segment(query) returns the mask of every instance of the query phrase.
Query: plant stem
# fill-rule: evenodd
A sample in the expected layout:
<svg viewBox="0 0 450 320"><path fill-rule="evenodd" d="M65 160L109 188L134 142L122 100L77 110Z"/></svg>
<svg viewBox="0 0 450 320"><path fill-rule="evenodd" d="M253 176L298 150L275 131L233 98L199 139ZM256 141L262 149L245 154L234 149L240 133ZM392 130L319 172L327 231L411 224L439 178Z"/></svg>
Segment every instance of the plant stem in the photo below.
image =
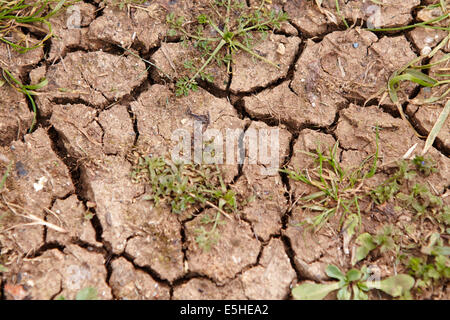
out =
<svg viewBox="0 0 450 320"><path fill-rule="evenodd" d="M200 73L205 69L216 55L226 43L227 42L223 39L222 39L214 51L203 65L190 80L191 81L195 80Z"/></svg>

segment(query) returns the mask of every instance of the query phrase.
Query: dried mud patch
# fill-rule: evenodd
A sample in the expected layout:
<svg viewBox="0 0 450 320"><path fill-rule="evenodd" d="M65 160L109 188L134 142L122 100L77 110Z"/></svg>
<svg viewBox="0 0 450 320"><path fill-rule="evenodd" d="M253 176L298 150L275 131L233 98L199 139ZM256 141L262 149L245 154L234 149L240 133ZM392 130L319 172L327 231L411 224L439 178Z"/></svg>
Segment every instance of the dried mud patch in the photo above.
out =
<svg viewBox="0 0 450 320"><path fill-rule="evenodd" d="M46 209L50 209L54 200L65 197L75 191L68 169L53 151L51 140L44 129L38 129L32 134L26 135L24 142L14 142L9 151L1 154L12 162L11 178L2 194L2 211L8 212L6 219L2 221L3 228L2 237L5 237L3 245L9 248L14 248L23 254L33 252L43 245L44 228L42 224L28 226L25 224L34 222L31 215L44 220L46 215Z"/></svg>
<svg viewBox="0 0 450 320"><path fill-rule="evenodd" d="M3 40L0 44L0 54L1 60L0 66L10 71L15 77L20 78L27 72L28 72L42 60L44 56L44 51L42 46L38 47L34 50L32 50L22 53L17 50L13 49L7 44ZM23 41L23 37L26 36L22 34L17 33L7 40L15 42ZM27 39L29 46L36 46L39 42L38 40L32 37L28 36Z"/></svg>
<svg viewBox="0 0 450 320"><path fill-rule="evenodd" d="M321 10L314 1L265 1L266 6L289 13L289 21L282 24L280 29L255 42L254 51L279 66L271 66L243 52L235 53L232 70L212 63L204 71L214 76L214 83L199 81L201 87L187 96L176 97L174 80L188 75L183 62L200 58L198 51L178 36L168 36L167 12L185 16L188 24L207 9L208 1L187 1L157 0L123 10L97 1L78 2L82 20L74 20L73 9L51 17L53 37L42 47L24 54L9 50L5 43L0 44L0 67L7 67L23 84L38 84L44 77L50 82L33 96L38 106L37 127L29 133L33 117L30 100L6 83L0 86L0 179L10 171L0 195L0 263L9 270L0 274L1 299L74 299L81 289L96 287L99 299L201 299L289 299L295 282L327 283L326 268L330 263L344 270L369 264L378 266L382 278L408 272L404 264L396 264L396 254L375 249L361 262L352 267L356 236L348 240L337 215L316 231L307 226L318 215L299 199L317 192L317 188L295 180L279 168L314 171L318 166L311 154L320 150L326 157L337 142L336 159L345 168L355 168L378 150L378 171L363 187L371 190L394 174L400 159L416 144L410 159L421 152L425 144L399 116L389 97L381 101L389 77L413 58L438 44L446 35L442 30L420 29L384 35L365 30L357 26L396 27L435 18L439 11L419 9L420 0L386 1L382 7L371 1L340 1L340 11L348 23L357 25L347 31L333 0L323 1ZM226 189L236 193L237 211L221 218L217 226L218 238L209 250L202 248L200 235L214 227L210 220L219 212L209 203L197 204L177 216L165 198L158 206L151 200L152 186L135 180L133 174L139 158L170 157L185 137L192 161L199 147L209 148L209 135L198 144L197 136L218 134L234 158L219 164ZM359 213L361 218L359 233L379 234L387 225L405 231L400 241L403 247L415 244L418 253L433 232L441 232L431 218L420 219L410 207L402 207L396 198L379 205L368 196L360 201ZM419 173L415 181L430 187L431 193L449 204L449 124L448 120L427 155L438 170L425 178ZM411 123L420 134L427 136L443 108L444 104L420 105L417 99L430 98L430 91L401 83L399 99ZM418 298L441 299L448 297L448 284L421 291ZM246 140L253 132L267 131L269 144L254 146ZM278 146L277 164L262 161L260 156L271 155ZM26 36L32 45L42 33L38 31ZM449 49L448 44L430 62L440 60ZM431 67L429 75L434 77L444 70ZM249 0L246 5L259 6L261 1ZM269 139L276 131L278 145ZM412 181L401 187L403 191L412 186ZM138 55L150 61L148 67Z"/></svg>
<svg viewBox="0 0 450 320"><path fill-rule="evenodd" d="M403 120L393 117L376 106L366 107L352 105L340 111L338 123L333 136L307 129L302 131L293 147L293 153L288 166L297 170L314 170L318 164L312 156L304 152L315 153L319 150L324 156L330 156L330 151L338 138L339 146L335 155L345 169L356 168L366 159L378 151L378 172L360 187L372 190L391 177L399 161L413 145L417 144L416 150L407 157L412 159L424 147L424 142L416 136L412 128L406 125ZM290 215L286 229L282 234L288 238L294 254L293 259L301 278L321 282L328 280L325 270L330 263L346 270L352 268L351 261L354 243L345 239L345 233L342 229L342 221L335 215L329 216L329 221L320 228L314 229L311 225L320 214L307 206L295 206ZM379 234L389 224L405 230L413 222L421 225L417 229L421 235L436 229L435 225L419 221L414 212L391 201L378 205L369 198L361 197L358 206L361 216L361 233ZM449 159L432 147L427 155L439 170L426 177L418 175L413 182L429 185L434 194L443 197L450 178L448 169ZM382 277L388 277L396 273L392 266L396 253L388 252L382 255L376 250L366 260L379 266ZM292 195L294 200L311 195L319 190L313 186L290 178L289 183ZM417 241L421 236L408 234L400 240L406 242Z"/></svg>
<svg viewBox="0 0 450 320"><path fill-rule="evenodd" d="M151 73L152 77L156 82L161 83L169 81L176 78L180 78L184 76L188 76L188 71L184 66L185 61L195 61L199 53L194 47L193 45L179 42L180 43L169 43L163 42L158 50L153 54L151 58L156 67ZM227 88L229 83L229 77L225 65L219 66L217 64L211 63L206 67L204 72L211 75L214 80L210 85L224 92Z"/></svg>
<svg viewBox="0 0 450 320"><path fill-rule="evenodd" d="M26 132L30 127L32 122L33 116L28 107L25 96L20 93L9 86L5 85L0 86L0 146L8 146L12 141L21 139Z"/></svg>
<svg viewBox="0 0 450 320"><path fill-rule="evenodd" d="M144 8L130 7L129 10L121 10L114 6L106 6L103 10L101 15L90 24L86 37L91 41L95 43L103 43L109 45L125 47L125 48L134 47L138 48L145 53L158 46L162 40L166 39L169 28L166 23L166 15L170 12L176 15L182 14L192 18L196 12L204 6L203 1L180 1L156 0L144 4Z"/></svg>
<svg viewBox="0 0 450 320"><path fill-rule="evenodd" d="M127 218L126 213L131 205L138 196L144 192L143 187L132 182L130 178L131 164L122 158L117 156L105 156L98 165L82 167L81 178L85 187L85 197L95 204L96 215L100 222L103 231L102 238L112 252L119 254L124 251L128 238L134 234L133 228L125 222Z"/></svg>
<svg viewBox="0 0 450 320"><path fill-rule="evenodd" d="M394 118L375 106L363 108L355 105L353 105L348 108L340 112L341 117L336 130L336 135L341 143L342 148L346 149L357 150L361 160L376 152L376 140L374 138L377 125L379 128L379 151L382 161L380 165L386 168L394 166L396 161L404 156L411 147L417 143L416 149L410 157L412 158L422 150L424 145L424 141L418 138L411 127L405 125L404 121L398 118ZM431 183L438 194L442 194L447 186L450 179L450 172L449 170L450 160L436 149L431 148L427 155L432 158L439 171L427 178L428 183Z"/></svg>
<svg viewBox="0 0 450 320"><path fill-rule="evenodd" d="M68 245L62 253L57 249L48 250L38 257L25 261L18 265L6 275L5 291L6 299L21 300L25 299L42 300L49 300L61 296L67 299L74 300L77 294L82 288L93 287L97 289L98 299L102 299L108 300L112 298L111 291L106 282L106 275L107 273L102 255L97 253L89 252L75 245Z"/></svg>
<svg viewBox="0 0 450 320"><path fill-rule="evenodd" d="M213 76L214 81L211 85L223 92L228 89L234 94L241 94L251 92L275 83L280 80L286 78L287 74L293 63L299 49L301 41L299 37L288 37L281 35L272 34L265 39L259 40L253 49L257 54L274 63L277 67L267 63L263 63L258 59L245 52L239 52L234 55L232 64L233 72L231 84L229 84L230 76L227 72L226 65L218 66L215 62L206 67L205 72ZM185 61L194 61L200 53L191 45L187 45L183 43L162 43L161 47L152 55L152 59L157 67L151 74L156 81L160 82L164 79L179 78L188 74L184 66Z"/></svg>
<svg viewBox="0 0 450 320"><path fill-rule="evenodd" d="M293 24L303 33L309 37L319 36L343 26L342 18L345 18L349 24L354 23L358 25L364 23L373 28L386 28L397 27L406 25L413 20L412 12L414 8L420 5L420 0L409 0L400 2L391 0L384 1L382 6L369 1L363 1L353 0L340 2L340 11L341 15L338 13L335 1L331 0L322 1L322 7L320 10L314 1L293 0L284 2L280 0L274 2L284 4L284 8L288 13Z"/></svg>
<svg viewBox="0 0 450 320"><path fill-rule="evenodd" d="M296 274L290 263L290 261L284 250L284 246L281 240L277 239L272 239L263 249L261 257L259 261L259 265L243 272L240 278L243 284L245 294L249 299L256 300L280 300L289 297L290 293L290 286L296 278Z"/></svg>
<svg viewBox="0 0 450 320"><path fill-rule="evenodd" d="M132 264L123 258L118 258L111 263L113 269L109 282L113 294L116 299L137 300L168 300L170 297L169 287L168 287L157 282L148 274L140 270L136 270Z"/></svg>
<svg viewBox="0 0 450 320"><path fill-rule="evenodd" d="M207 129L211 132L219 131L222 137L226 137L227 131L237 132L234 147L237 153L239 135L244 131L247 121L240 119L237 112L227 100L215 97L203 89L193 92L189 96L176 98L167 86L157 85L152 85L148 90L144 91L136 101L131 103L131 109L136 118L139 135L137 143L137 149L145 151L144 154L156 157L169 155L179 143L179 139L185 134L191 139L191 143L194 144L195 134L207 134ZM238 173L238 165L225 164L222 169L225 174L224 181L230 183ZM194 153L192 151L190 161L194 160ZM178 129L183 129L182 133ZM206 137L202 141L207 141Z"/></svg>
<svg viewBox="0 0 450 320"><path fill-rule="evenodd" d="M290 87L299 96L307 99L312 106L319 110L325 108L342 108L350 102L363 102L379 97L392 73L416 57L408 42L404 36L392 37L385 37L378 39L374 33L356 28L345 31L337 31L327 35L320 43L308 42L296 65L296 70ZM409 86L405 88L406 94L410 94L415 86ZM400 102L404 101L406 97L402 95Z"/></svg>
<svg viewBox="0 0 450 320"><path fill-rule="evenodd" d="M173 298L175 300L245 300L246 298L243 291L242 283L237 279L229 282L223 286L218 286L210 280L203 278L194 278L174 289Z"/></svg>
<svg viewBox="0 0 450 320"><path fill-rule="evenodd" d="M254 153L249 149L242 169L242 173L238 180L232 187L240 197L243 208L241 212L245 220L251 223L255 235L264 241L268 241L272 235L279 233L282 222L282 218L288 207L288 202L285 196L287 190L277 170L270 172L271 163L263 163L256 160L256 152ZM279 129L277 140L279 144L277 168L282 165L289 154L289 146L292 136L286 129ZM261 122L253 122L246 132L249 137L251 130L267 130L274 129ZM275 152L275 144L271 146L270 141L266 147L267 155L271 155L271 152Z"/></svg>
<svg viewBox="0 0 450 320"><path fill-rule="evenodd" d="M51 44L47 59L50 62L54 62L65 57L67 53L73 50L81 48L86 50L89 48L93 50L96 46L98 50L102 47L101 44L88 40L86 36L88 31L89 26L95 18L97 8L92 4L84 2L79 2L66 11L57 14L50 18L50 22L52 26L53 37L51 39Z"/></svg>
<svg viewBox="0 0 450 320"><path fill-rule="evenodd" d="M444 94L448 87L442 86L433 92L433 96L430 89L422 88L416 98L411 101L406 108L406 112L415 126L422 135L428 135L436 122L444 107L446 102L445 99L436 101L438 102L427 104L421 104L420 101L434 97L438 97ZM448 155L450 154L450 120L447 119L436 138L435 144L440 150ZM446 61L445 62L430 68L429 73L429 77L438 77L436 76L448 68L450 62ZM432 64L444 58L445 54L441 50L431 59L430 64Z"/></svg>
<svg viewBox="0 0 450 320"><path fill-rule="evenodd" d="M43 116L47 116L51 115L53 103L65 103L69 102L76 103L82 102L87 105L102 109L113 103L118 101L128 95L145 81L147 77L146 67L142 60L133 56L119 56L101 51L88 52L76 51L67 54L65 58L58 63L50 66L47 68L45 75L49 82L37 99L40 106L40 111Z"/></svg>
<svg viewBox="0 0 450 320"><path fill-rule="evenodd" d="M381 94L391 74L415 57L415 55L405 37L401 36L392 38L384 37L379 40L374 33L359 29L353 29L346 31L337 31L327 35L319 44L309 39L299 59L296 63L293 79L289 79L278 86L265 90L258 94L245 97L240 104L251 117L275 124L280 123L284 124L295 130L300 130L306 127L328 127L334 122L337 111L354 101L363 102L381 98ZM414 86L409 85L405 90L406 94L411 94ZM382 101L390 110L395 110L394 106L386 101ZM404 101L407 96L403 95L399 98Z"/></svg>
<svg viewBox="0 0 450 320"><path fill-rule="evenodd" d="M195 238L197 235L196 229L202 226L202 216L208 214L215 214L214 210L209 209L185 225L187 242L188 246L186 254L188 270L208 277L218 284L223 284L227 281L233 278L246 267L250 266L255 264L261 248L261 244L255 237L248 223L237 218L227 219L218 228L220 235L219 241L208 251L202 250L196 243Z"/></svg>
<svg viewBox="0 0 450 320"><path fill-rule="evenodd" d="M233 94L240 94L254 91L260 88L264 88L271 84L275 83L281 79L286 78L288 72L291 67L298 52L301 41L299 37L289 37L274 34L269 36L266 40L259 42L253 49L255 52L276 64L278 68L264 63L244 52L240 52L234 56L233 75L230 89Z"/></svg>
<svg viewBox="0 0 450 320"><path fill-rule="evenodd" d="M56 243L64 245L79 241L90 244L94 246L101 247L102 244L96 241L96 232L90 220L92 217L92 212L85 208L82 202L78 200L76 195L72 195L63 200L57 199L51 209L52 213L48 215L47 220L51 223L62 226L67 232L63 233L51 229L47 230L46 238L46 242L51 243Z"/></svg>
<svg viewBox="0 0 450 320"><path fill-rule="evenodd" d="M172 282L177 279L182 277L186 272L184 264L183 246L181 232L181 225L176 216L169 208L160 207L154 208L149 201L141 200L130 206L126 214L127 221L135 227L135 234L127 243L125 250L126 254L130 256L136 265L145 268L150 268L159 278Z"/></svg>

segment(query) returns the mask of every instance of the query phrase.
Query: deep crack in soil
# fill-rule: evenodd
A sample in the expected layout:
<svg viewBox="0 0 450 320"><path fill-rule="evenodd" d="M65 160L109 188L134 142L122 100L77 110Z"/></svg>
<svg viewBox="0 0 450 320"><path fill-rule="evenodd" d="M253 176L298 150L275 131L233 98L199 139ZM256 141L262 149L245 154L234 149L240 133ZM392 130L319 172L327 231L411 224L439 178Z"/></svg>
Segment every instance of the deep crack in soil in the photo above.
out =
<svg viewBox="0 0 450 320"><path fill-rule="evenodd" d="M186 120L185 107L194 105L196 114L221 108L212 126L223 131L227 125L242 129L239 146L250 128L279 128L285 136L280 166L307 161L299 154L299 145L313 152L313 141L319 137L328 142L340 141L340 161L368 155L374 145L367 141L368 129L365 112L386 120L386 132L397 130L402 136L401 151L384 150L387 158L395 158L414 142L423 144L424 140L415 138L391 103L372 96L376 90L382 88L392 72L421 52L412 35L400 32L388 34L357 29L346 31L342 24L313 23L307 30L302 23L312 18L294 7L300 0L290 2L272 1L292 15L288 24L265 45L280 42L292 46L287 64L281 75L261 72L270 66L250 64L251 58L245 58L226 75L223 83L200 82L199 91L190 97L175 99L173 95L174 80L157 74L163 68L167 74L172 67L176 73L181 62L160 60L167 55L177 55L176 51L165 52L163 47L177 48L181 40L164 36L167 28L151 15L134 8L129 15L112 7L100 8L98 1L83 1L87 19L79 30L68 30L62 23L65 17L55 16L55 38L45 43L42 56L17 65L18 75L27 84L36 83L40 76L47 76L49 84L36 99L39 107L37 129L27 135L24 129L31 124L30 117L5 118L5 130L0 125L0 156L17 157L25 153L10 154L14 141L29 144L43 134L52 144L45 152L54 154L69 175L60 183L69 185L41 209L42 220L58 225L60 208L72 210L80 229L62 238L47 226L37 230L30 243L0 242L0 249L17 250L16 258L27 258L3 273L0 285L0 299L74 297L81 286L96 286L102 299L290 299L291 285L306 280L323 281L323 265L344 259L339 253L326 252L341 249L336 236L323 231L310 241L318 246L315 252L299 241L301 232L294 226L301 214L295 204L299 195L306 191L281 171L266 179L247 164L230 165L226 185L250 194L258 186L258 205L245 204L241 216L220 227L223 233L217 247L208 252L200 251L195 242L195 224L211 209L204 206L186 216L172 218L170 210L150 208L150 203L142 199L148 188L130 182L130 173L133 163L129 154L160 155L169 150L170 132ZM409 101L422 94L418 86L408 86L401 103L410 123L420 134L426 135L429 131L416 116L418 109L408 112ZM20 285L27 280L49 283L48 290L31 289L22 296L14 296L4 287L9 284ZM3 102L26 106L32 112L31 102L18 96L8 102L9 90L1 87L1 113L8 114ZM442 139L434 143L433 157L448 164L449 145ZM28 184L18 185L25 190L47 173L52 182L60 177L46 169L33 173ZM418 4L412 4L406 15L402 10L401 18L407 25L418 22ZM442 174L436 188L443 195L449 188L447 171ZM22 179L27 176L17 164L22 158L16 158L13 178ZM49 267L53 260L55 277L42 278L39 273ZM148 27L155 31L156 38L143 36L142 27ZM183 5L159 0L174 10L183 10ZM75 123L69 124L63 116L76 114ZM16 278L27 269L29 278L21 281ZM270 217L262 222L254 212L261 212ZM71 225L70 217L61 216L62 225ZM383 142L395 139L395 134L387 134ZM111 23L112 29L101 30L102 24ZM20 205L20 197L5 193ZM33 203L26 203L25 208L34 212ZM355 22L366 23L366 17L357 17ZM358 135L361 141L353 140L347 135ZM357 87L357 79L368 84ZM40 158L26 163L38 165ZM129 53L124 43L139 57ZM231 225L241 230L237 235ZM396 21L386 21L388 27ZM254 0L246 0L248 7ZM16 239L13 232L7 236Z"/></svg>

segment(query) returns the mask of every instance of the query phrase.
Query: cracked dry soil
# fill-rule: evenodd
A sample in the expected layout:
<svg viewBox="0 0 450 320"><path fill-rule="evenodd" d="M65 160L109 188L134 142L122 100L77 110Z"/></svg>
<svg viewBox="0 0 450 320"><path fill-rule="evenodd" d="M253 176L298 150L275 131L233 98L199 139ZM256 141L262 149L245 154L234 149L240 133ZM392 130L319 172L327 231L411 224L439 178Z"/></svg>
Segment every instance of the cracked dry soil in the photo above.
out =
<svg viewBox="0 0 450 320"><path fill-rule="evenodd" d="M313 192L312 188L290 180L281 174L261 175L261 164L224 165L225 183L236 191L241 200L254 196L257 200L243 205L239 215L219 226L220 240L208 253L199 248L195 241L195 230L201 219L214 209L202 207L177 216L166 207L153 207L145 200L146 186L131 182L130 175L136 151L155 156L167 155L173 146L170 135L178 128L193 130L193 119L185 112L189 107L193 114L209 114L209 127L224 133L227 128L244 130L276 127L280 129L280 163L304 169L313 164L311 159L300 150L315 151L318 144L329 147L339 140L341 164L354 165L376 151L373 126L381 126L379 146L383 164L398 159L416 142L420 150L425 144L401 118L389 100L380 101L370 98L384 87L389 76L420 52L424 37L431 35L437 41L443 37L439 30L413 31L388 35L376 34L358 27L348 30L337 26L310 1L294 0L274 0L272 6L285 9L290 18L276 34L271 34L256 47L259 53L278 64L280 69L255 61L244 54L236 55L232 77L223 69L213 66L207 70L215 76L215 82L201 87L186 97L175 97L170 78L182 74L184 58L196 52L165 36L168 30L164 22L166 13L194 11L198 1L175 1L159 0L150 2L148 10L132 8L129 12L112 7L98 8L99 1L81 1L81 29L66 28L67 13L62 13L51 18L54 35L45 47L22 55L10 53L5 44L0 44L0 56L6 59L11 71L24 82L34 84L44 77L50 82L36 97L39 113L37 130L27 133L33 117L25 97L7 85L0 87L0 177L11 159L13 164L0 205L0 212L10 212L1 222L0 245L2 263L9 268L0 277L1 299L53 299L60 295L72 300L81 288L96 287L99 299L289 299L292 285L305 280L326 281L325 266L330 263L346 268L350 266L350 257L342 250L342 236L329 226L312 235L297 225L307 214L293 203L296 198ZM440 169L428 179L439 195L445 194L450 182L449 126L447 122L430 153ZM428 110L409 102L413 96L427 96L426 91L406 85L401 100L413 126L422 134L428 133L444 106ZM420 0L387 1L381 27L403 26L422 18L417 10ZM363 209L363 231L377 231L385 222L399 223L411 219L407 212L392 217L380 216L367 207ZM359 25L367 21L366 1L347 1L341 9L344 18ZM67 231L60 232L46 225L28 225L21 212L26 212ZM392 261L373 258L385 277L394 274ZM158 67L150 67L121 47L128 47ZM379 182L390 174L387 167L376 174ZM448 287L430 298L449 298ZM334 1L323 1L324 7L334 9ZM282 54L276 50L282 44L285 49ZM30 34L33 42L39 35ZM444 46L441 56L449 51Z"/></svg>

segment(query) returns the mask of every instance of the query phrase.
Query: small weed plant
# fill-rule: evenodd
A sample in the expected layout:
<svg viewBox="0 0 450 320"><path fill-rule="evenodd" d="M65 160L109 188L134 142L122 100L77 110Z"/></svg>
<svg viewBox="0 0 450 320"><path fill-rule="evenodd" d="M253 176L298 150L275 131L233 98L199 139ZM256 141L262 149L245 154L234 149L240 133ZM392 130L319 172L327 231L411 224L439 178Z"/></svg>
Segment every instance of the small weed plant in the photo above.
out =
<svg viewBox="0 0 450 320"><path fill-rule="evenodd" d="M233 57L236 53L242 51L278 69L278 65L255 52L252 48L259 39L266 37L270 30L279 29L282 22L287 21L287 14L282 11L268 10L264 7L265 0L256 8L248 8L244 1L226 0L209 1L209 8L203 13L198 15L195 21L189 21L183 16L176 16L172 13L167 15L166 21L170 28L168 36L180 36L184 43L191 42L200 55L194 60L185 60L184 65L189 75L181 77L176 83L176 95L188 95L191 90L197 90L198 86L197 79L210 82L214 81L213 76L205 71L211 63L215 63L220 67L226 66L228 72L231 73Z"/></svg>
<svg viewBox="0 0 450 320"><path fill-rule="evenodd" d="M373 289L378 289L388 294L393 297L407 296L414 285L414 278L406 274L400 274L380 280L381 279L370 280L370 274L367 267L362 267L361 270L355 269L351 269L345 274L337 267L333 265L329 265L326 269L326 273L329 277L338 280L327 284L304 283L299 285L292 290L292 294L295 299L302 300L321 300L333 291L337 291L337 298L340 300L368 300L367 292Z"/></svg>
<svg viewBox="0 0 450 320"><path fill-rule="evenodd" d="M192 208L197 208L206 206L214 209L216 214L212 216L207 214L202 216L201 221L202 226L196 230L197 234L196 240L198 244L202 249L208 250L219 240L219 235L217 227L224 222L221 217L237 212L237 205L235 193L227 188L223 180L221 172L217 166L210 165L176 164L161 157L154 158L144 157L139 159L138 163L132 171L132 179L136 182L144 182L150 184L151 192L145 199L152 201L156 206L164 204L168 205L173 213L180 214ZM212 226L207 230L206 225Z"/></svg>

